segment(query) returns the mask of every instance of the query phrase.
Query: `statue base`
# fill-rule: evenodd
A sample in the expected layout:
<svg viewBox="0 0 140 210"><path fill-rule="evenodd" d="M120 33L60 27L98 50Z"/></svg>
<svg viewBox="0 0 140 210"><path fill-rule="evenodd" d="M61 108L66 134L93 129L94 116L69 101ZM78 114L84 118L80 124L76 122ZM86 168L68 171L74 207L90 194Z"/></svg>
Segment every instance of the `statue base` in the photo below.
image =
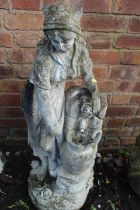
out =
<svg viewBox="0 0 140 210"><path fill-rule="evenodd" d="M40 210L77 210L81 208L85 202L90 189L93 187L93 166L95 161L97 149L97 145L93 144L87 145L77 145L73 143L64 142L61 147L60 153L62 158L62 162L60 164L57 169L57 179L50 184L45 183L47 182L42 183L30 174L29 179L29 195L34 205Z"/></svg>

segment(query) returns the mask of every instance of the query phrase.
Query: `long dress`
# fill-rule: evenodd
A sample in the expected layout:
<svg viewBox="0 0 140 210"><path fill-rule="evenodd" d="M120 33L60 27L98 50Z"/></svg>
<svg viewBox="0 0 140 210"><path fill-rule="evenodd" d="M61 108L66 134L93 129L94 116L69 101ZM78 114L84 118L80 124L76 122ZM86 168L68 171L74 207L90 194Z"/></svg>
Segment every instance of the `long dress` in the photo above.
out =
<svg viewBox="0 0 140 210"><path fill-rule="evenodd" d="M55 174L55 172L57 165L57 161L59 158L59 148L62 143L63 139L64 112L65 101L64 92L66 79L70 78L74 78L85 75L89 81L93 78L92 71L92 66L85 47L81 46L77 43L73 46L73 59L72 61L74 69L70 64L70 60L60 58L58 53L55 52L55 51L49 42L45 43L40 43L38 46L37 55L34 64L33 70L31 76L25 86L23 93L23 109L28 126L28 142L32 148L35 156L39 157L41 160L43 166L43 164L47 165L47 160L49 163L49 170L51 175ZM59 135L51 135L50 129L51 127L55 128L55 124L57 124L56 128L59 130Z"/></svg>
<svg viewBox="0 0 140 210"><path fill-rule="evenodd" d="M23 98L22 103L23 109L28 126L28 143L32 148L35 156L39 157L41 159L42 163L48 159L49 166L49 170L51 175L55 174L55 170L57 166L57 162L59 154L59 148L62 143L63 139L64 112L64 108L65 98L64 94L66 75L66 64L62 63L54 52L49 52L47 46L42 46L41 52L38 53L31 76L25 85L23 93ZM51 135L49 131L49 124L55 119L55 123L59 126L59 135ZM56 56L54 57L59 61L57 62L53 60L52 56ZM44 98L40 95L43 93L44 94ZM46 117L48 121L46 124ZM53 110L53 114L51 113ZM43 109L40 108L43 107Z"/></svg>

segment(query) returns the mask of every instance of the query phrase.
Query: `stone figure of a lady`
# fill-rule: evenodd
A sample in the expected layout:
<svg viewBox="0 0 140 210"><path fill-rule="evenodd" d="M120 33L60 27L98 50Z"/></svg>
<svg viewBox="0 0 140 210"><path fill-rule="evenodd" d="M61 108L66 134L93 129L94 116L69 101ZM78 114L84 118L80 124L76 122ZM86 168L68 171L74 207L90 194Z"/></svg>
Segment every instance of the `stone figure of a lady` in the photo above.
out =
<svg viewBox="0 0 140 210"><path fill-rule="evenodd" d="M29 195L34 205L40 210L77 210L81 208L85 201L90 188L93 186L93 166L95 161L98 145L102 135L102 125L107 106L106 101L98 92L95 80L92 71L93 66L87 50L85 42L81 34L80 25L80 19L82 15L82 11L71 8L67 8L61 5L52 5L44 8L44 13L45 17L44 24L44 31L45 37L38 43L37 48L36 56L31 76L27 81L24 88L22 100L22 105L28 127L28 141L37 159L32 162L32 169L30 173L28 181L29 185ZM65 93L65 86L66 80L77 79L75 78L82 77L85 83L85 87L73 87ZM54 178L50 181L50 176Z"/></svg>
<svg viewBox="0 0 140 210"><path fill-rule="evenodd" d="M31 173L40 180L44 180L48 170L50 175L54 177L56 176L56 170L59 159L59 148L63 141L63 137L65 97L65 92L64 94L66 80L70 79L74 79L78 77L83 77L86 86L94 98L92 102L93 106L93 114L98 113L100 109L100 98L97 91L96 82L92 73L92 69L93 67L86 48L85 42L81 35L80 24L80 19L83 11L68 11L63 6L60 5L56 6L49 6L44 9L45 20L44 21L44 31L45 37L38 43L36 57L31 76L25 86L23 96L23 108L28 125L28 140L33 150L35 156L40 157L40 164Z"/></svg>

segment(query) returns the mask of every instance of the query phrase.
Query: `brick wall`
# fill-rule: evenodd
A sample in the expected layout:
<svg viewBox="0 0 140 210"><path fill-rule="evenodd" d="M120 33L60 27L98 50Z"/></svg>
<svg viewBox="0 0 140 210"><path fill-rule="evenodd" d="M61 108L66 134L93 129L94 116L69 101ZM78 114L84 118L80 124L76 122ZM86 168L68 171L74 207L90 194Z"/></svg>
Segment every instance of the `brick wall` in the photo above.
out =
<svg viewBox="0 0 140 210"><path fill-rule="evenodd" d="M84 14L81 23L88 45L90 51L90 55L94 62L94 73L97 80L100 91L106 93L108 97L108 109L106 118L104 124L104 132L102 144L105 148L132 145L135 143L135 138L140 132L140 46L140 0L83 0ZM0 87L0 139L4 140L9 137L26 137L26 124L20 106L21 93L25 81L30 73L35 54L35 47L42 34L42 27L43 17L41 9L44 3L50 3L52 0L0 0ZM81 80L67 82L67 87L81 84Z"/></svg>

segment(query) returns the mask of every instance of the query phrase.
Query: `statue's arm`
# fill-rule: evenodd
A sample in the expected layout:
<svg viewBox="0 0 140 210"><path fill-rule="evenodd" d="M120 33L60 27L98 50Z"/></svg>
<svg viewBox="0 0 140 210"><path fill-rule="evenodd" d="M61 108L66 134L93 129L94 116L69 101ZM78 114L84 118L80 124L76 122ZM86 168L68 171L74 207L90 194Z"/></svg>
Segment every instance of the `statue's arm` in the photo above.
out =
<svg viewBox="0 0 140 210"><path fill-rule="evenodd" d="M100 95L98 91L96 79L95 78L92 71L92 67L89 66L89 68L86 68L89 70L86 70L84 74L84 78L85 84L88 89L90 92L92 96L93 112L93 114L97 114L100 111L101 107Z"/></svg>
<svg viewBox="0 0 140 210"><path fill-rule="evenodd" d="M89 70L85 72L84 77L85 84L91 93L91 94L97 91L96 79L95 78L93 74L92 69L89 69Z"/></svg>
<svg viewBox="0 0 140 210"><path fill-rule="evenodd" d="M59 133L61 129L60 128L56 119L53 107L53 105L50 98L50 90L46 90L38 87L35 87L35 93L38 105L41 113L43 117L46 124L47 129L50 135L57 135L61 134Z"/></svg>
<svg viewBox="0 0 140 210"><path fill-rule="evenodd" d="M93 74L92 69L88 71L87 71L84 77L85 83L90 92L91 92L92 96L92 103L93 117L91 119L91 124L93 125L92 136L93 140L97 143L99 143L100 140L102 135L102 128L103 120L105 116L107 108L107 100L106 96L103 95L98 92L97 84Z"/></svg>
<svg viewBox="0 0 140 210"><path fill-rule="evenodd" d="M97 89L96 86L96 82L95 78L93 74L93 63L90 57L89 58L89 54L88 50L85 45L79 45L81 46L80 50L77 45L77 49L79 49L79 53L78 66L80 66L80 70L81 74L82 75L86 86L89 90L91 93L91 94Z"/></svg>

